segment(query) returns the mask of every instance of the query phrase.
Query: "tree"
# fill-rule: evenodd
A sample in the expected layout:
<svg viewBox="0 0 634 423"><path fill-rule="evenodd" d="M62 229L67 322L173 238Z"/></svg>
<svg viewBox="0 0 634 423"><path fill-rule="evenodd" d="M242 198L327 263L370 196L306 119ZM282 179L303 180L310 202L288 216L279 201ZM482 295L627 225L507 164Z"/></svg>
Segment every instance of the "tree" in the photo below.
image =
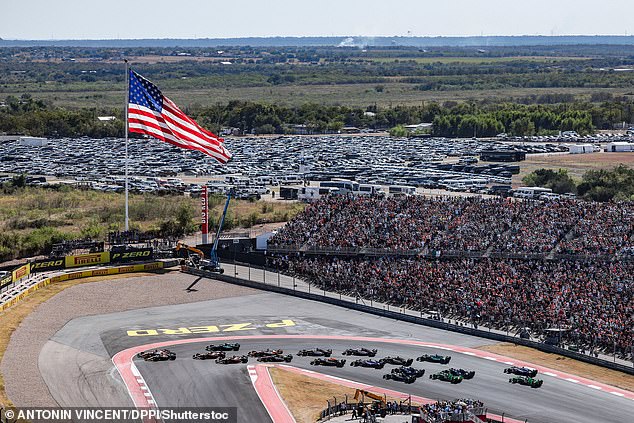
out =
<svg viewBox="0 0 634 423"><path fill-rule="evenodd" d="M557 171L541 168L527 175L523 178L523 182L528 186L535 186L548 188L552 189L554 193L560 194L569 193L575 193L577 188L574 180L568 175L568 171L565 169L560 169Z"/></svg>
<svg viewBox="0 0 634 423"><path fill-rule="evenodd" d="M390 129L390 135L394 137L403 137L407 136L407 131L403 125L398 125Z"/></svg>

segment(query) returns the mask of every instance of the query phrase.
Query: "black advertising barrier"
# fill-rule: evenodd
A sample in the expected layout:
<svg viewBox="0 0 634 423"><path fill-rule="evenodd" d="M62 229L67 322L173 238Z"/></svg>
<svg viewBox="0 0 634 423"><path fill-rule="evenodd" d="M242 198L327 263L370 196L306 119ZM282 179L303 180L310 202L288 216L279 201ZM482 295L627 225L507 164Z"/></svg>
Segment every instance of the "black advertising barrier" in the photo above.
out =
<svg viewBox="0 0 634 423"><path fill-rule="evenodd" d="M134 250L122 251L118 251L114 250L110 252L110 261L113 263L140 261L149 260L153 258L153 248L139 248Z"/></svg>
<svg viewBox="0 0 634 423"><path fill-rule="evenodd" d="M56 270L65 269L65 257L58 257L56 258L49 258L45 259L37 260L31 263L31 272L35 273L39 272Z"/></svg>

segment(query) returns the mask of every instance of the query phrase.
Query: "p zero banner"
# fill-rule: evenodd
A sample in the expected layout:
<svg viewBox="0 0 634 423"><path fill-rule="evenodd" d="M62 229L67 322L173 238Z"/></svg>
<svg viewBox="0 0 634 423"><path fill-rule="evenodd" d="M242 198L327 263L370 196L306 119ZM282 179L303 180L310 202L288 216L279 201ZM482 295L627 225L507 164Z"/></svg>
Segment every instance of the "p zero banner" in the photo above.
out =
<svg viewBox="0 0 634 423"><path fill-rule="evenodd" d="M82 254L84 255L66 256L65 259L65 267L70 268L103 264L110 262L110 252L99 252L101 253Z"/></svg>
<svg viewBox="0 0 634 423"><path fill-rule="evenodd" d="M9 274L2 278L0 278L0 289L2 289L12 284L13 280L12 274Z"/></svg>
<svg viewBox="0 0 634 423"><path fill-rule="evenodd" d="M30 263L28 263L24 265L14 270L13 269L12 276L13 282L16 282L21 279L29 275L30 275Z"/></svg>
<svg viewBox="0 0 634 423"><path fill-rule="evenodd" d="M110 261L114 263L124 262L139 261L147 260L152 259L153 255L153 248L144 248L142 249L137 249L133 251L121 252L110 252Z"/></svg>
<svg viewBox="0 0 634 423"><path fill-rule="evenodd" d="M61 257L62 258L51 258L39 260L31 263L31 272L33 273L47 271L63 269L65 266L65 258Z"/></svg>

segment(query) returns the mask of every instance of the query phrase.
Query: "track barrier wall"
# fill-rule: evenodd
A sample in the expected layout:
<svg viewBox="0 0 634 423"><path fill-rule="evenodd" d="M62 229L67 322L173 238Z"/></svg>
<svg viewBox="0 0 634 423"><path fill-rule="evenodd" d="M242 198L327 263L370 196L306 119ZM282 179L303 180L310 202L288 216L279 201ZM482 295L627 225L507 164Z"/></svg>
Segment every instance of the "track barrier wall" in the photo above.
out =
<svg viewBox="0 0 634 423"><path fill-rule="evenodd" d="M322 302L383 317L465 334L478 337L530 347L543 352L557 354L577 360L633 375L634 375L634 368L617 363L583 354L559 347L516 337L469 327L451 324L447 321L441 321L433 319L415 316L401 312L374 307L364 304L331 297L326 295L311 293L279 286L273 283L269 284L187 267L182 268L186 273L261 290L265 290L310 300Z"/></svg>

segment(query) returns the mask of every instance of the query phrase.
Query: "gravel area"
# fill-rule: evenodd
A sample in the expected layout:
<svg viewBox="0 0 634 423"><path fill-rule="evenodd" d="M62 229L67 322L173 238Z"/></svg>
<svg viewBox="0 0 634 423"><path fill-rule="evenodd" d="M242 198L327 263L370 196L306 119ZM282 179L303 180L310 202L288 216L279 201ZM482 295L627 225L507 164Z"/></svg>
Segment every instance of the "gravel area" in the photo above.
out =
<svg viewBox="0 0 634 423"><path fill-rule="evenodd" d="M4 377L6 392L15 406L25 406L52 407L57 405L40 375L38 367L38 357L41 349L48 340L69 321L78 317L110 313L158 306L187 303L231 297L256 294L261 291L215 281L202 281L196 286L197 292L188 294L184 289L194 280L193 276L173 271L166 274L91 282L70 287L39 306L28 316L22 322L13 334L1 364L0 369Z"/></svg>

